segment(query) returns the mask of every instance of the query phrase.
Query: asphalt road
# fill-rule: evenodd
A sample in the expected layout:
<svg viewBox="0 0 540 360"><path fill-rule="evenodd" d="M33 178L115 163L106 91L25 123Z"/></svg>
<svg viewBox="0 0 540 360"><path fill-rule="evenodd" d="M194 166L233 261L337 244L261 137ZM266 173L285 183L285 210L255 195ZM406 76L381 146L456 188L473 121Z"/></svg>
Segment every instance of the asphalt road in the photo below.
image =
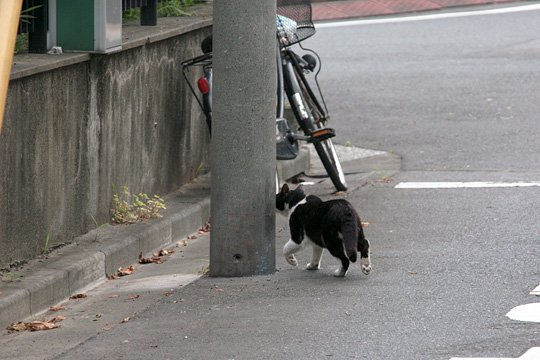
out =
<svg viewBox="0 0 540 360"><path fill-rule="evenodd" d="M540 187L456 189L395 189L397 183L417 181L540 181L540 159L538 86L540 78L540 10L519 13L320 29L309 45L318 49L326 65L321 79L340 142L397 153L404 159L400 171L379 170L368 181L358 173L348 176L352 189L346 196L356 206L367 225L366 235L372 242L373 273L365 277L356 265L343 280L331 276L338 263L325 253L321 270L314 272L290 267L278 253L278 273L267 276L230 279L202 278L147 305L125 323L56 351L54 359L297 359L448 360L452 358L518 358L529 349L540 346L540 323L511 320L505 315L516 306L539 302L530 292L540 284L540 225L538 218ZM278 218L278 250L288 240L285 219ZM313 187L313 191L331 199L329 185L325 183ZM298 256L300 265L310 260L308 250Z"/></svg>
<svg viewBox="0 0 540 360"><path fill-rule="evenodd" d="M538 92L540 52L540 34L539 10L517 13L345 27L321 29L307 44L320 51L324 65L321 82L336 122L335 127L339 130L355 130L346 132L348 141L372 149L390 150L403 155L403 170L490 170L527 171L540 169L540 142L537 138L540 129ZM524 4L539 4L532 1Z"/></svg>
<svg viewBox="0 0 540 360"><path fill-rule="evenodd" d="M540 181L540 151L537 90L540 79L540 10L520 13L321 29L308 45L320 50L326 69L320 77L341 143L349 142L362 147L394 152L404 157L401 171L394 173L379 172L378 177L347 195L370 225L365 231L373 246L374 273L366 277L356 268L343 280L330 276L337 263L326 254L320 272L300 271L289 266L278 256L278 273L272 276L240 279L203 278L173 295L183 306L179 307L168 299L153 306L132 321L65 354L61 359L80 358L91 352L94 359L106 359L113 350L117 358L204 359L442 359L457 357L518 357L532 347L540 346L540 324L512 320L504 315L514 307L539 301L528 293L540 283L538 209L540 205L540 187L529 188L416 190L394 189L396 183L412 181ZM288 238L285 222L279 220L278 249ZM351 174L348 182L360 187L364 180ZM310 259L307 252L300 255L300 264Z"/></svg>

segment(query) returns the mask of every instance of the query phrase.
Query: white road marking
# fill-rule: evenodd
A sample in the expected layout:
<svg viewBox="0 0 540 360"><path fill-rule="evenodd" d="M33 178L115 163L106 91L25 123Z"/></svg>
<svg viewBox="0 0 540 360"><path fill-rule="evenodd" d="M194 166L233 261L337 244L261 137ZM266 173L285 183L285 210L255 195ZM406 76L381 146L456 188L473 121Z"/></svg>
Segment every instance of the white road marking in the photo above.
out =
<svg viewBox="0 0 540 360"><path fill-rule="evenodd" d="M538 286L529 293L532 295L540 296L540 285Z"/></svg>
<svg viewBox="0 0 540 360"><path fill-rule="evenodd" d="M514 308L505 315L513 320L523 321L528 322L536 322L540 323L540 302L538 303L532 303L518 306Z"/></svg>
<svg viewBox="0 0 540 360"><path fill-rule="evenodd" d="M533 347L523 354L521 357L517 358L455 358L457 357L449 359L451 360L517 360L515 359L524 360L536 360L540 359L540 347Z"/></svg>
<svg viewBox="0 0 540 360"><path fill-rule="evenodd" d="M465 17L485 15L490 15L510 13L527 11L540 10L540 4L530 4L532 5L527 5L501 8L482 10L445 13L441 13L425 15L408 16L387 18L356 20L343 21L333 22L317 23L315 28L329 28L378 24L395 23L408 22L430 20L441 19Z"/></svg>
<svg viewBox="0 0 540 360"><path fill-rule="evenodd" d="M394 187L397 189L444 189L467 188L495 188L518 187L525 187L540 186L540 182L401 182Z"/></svg>

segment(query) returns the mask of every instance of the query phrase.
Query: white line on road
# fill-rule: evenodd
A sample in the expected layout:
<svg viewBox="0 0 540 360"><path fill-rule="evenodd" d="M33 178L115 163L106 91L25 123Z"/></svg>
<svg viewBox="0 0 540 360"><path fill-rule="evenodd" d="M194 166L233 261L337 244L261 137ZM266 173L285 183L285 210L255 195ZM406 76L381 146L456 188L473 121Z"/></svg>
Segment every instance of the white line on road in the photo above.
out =
<svg viewBox="0 0 540 360"><path fill-rule="evenodd" d="M418 21L452 18L475 16L510 13L527 11L540 10L540 4L532 4L530 5L519 6L482 10L445 13L441 13L425 15L384 18L372 19L356 20L322 23L317 23L315 28L327 28L342 27L364 25L394 23Z"/></svg>
<svg viewBox="0 0 540 360"><path fill-rule="evenodd" d="M467 188L496 188L519 187L527 187L540 186L540 182L400 182L394 187L397 189L444 189Z"/></svg>
<svg viewBox="0 0 540 360"><path fill-rule="evenodd" d="M540 285L538 286L529 293L532 295L540 296Z"/></svg>
<svg viewBox="0 0 540 360"><path fill-rule="evenodd" d="M515 359L524 360L536 360L540 359L540 347L534 347L530 349L520 357L518 358L452 358L449 360L517 360Z"/></svg>
<svg viewBox="0 0 540 360"><path fill-rule="evenodd" d="M529 322L536 322L540 323L540 302L538 303L532 303L518 306L514 308L507 313L506 316L514 320Z"/></svg>

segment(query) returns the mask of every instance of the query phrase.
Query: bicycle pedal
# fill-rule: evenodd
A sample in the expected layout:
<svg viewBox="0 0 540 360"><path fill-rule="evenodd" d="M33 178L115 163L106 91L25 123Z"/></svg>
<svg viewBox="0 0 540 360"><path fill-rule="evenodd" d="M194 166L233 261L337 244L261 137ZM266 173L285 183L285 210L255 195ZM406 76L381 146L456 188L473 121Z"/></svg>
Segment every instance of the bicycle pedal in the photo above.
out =
<svg viewBox="0 0 540 360"><path fill-rule="evenodd" d="M335 130L331 128L321 128L323 129L318 129L312 132L311 131L309 143L319 142L325 140L326 140L335 136Z"/></svg>

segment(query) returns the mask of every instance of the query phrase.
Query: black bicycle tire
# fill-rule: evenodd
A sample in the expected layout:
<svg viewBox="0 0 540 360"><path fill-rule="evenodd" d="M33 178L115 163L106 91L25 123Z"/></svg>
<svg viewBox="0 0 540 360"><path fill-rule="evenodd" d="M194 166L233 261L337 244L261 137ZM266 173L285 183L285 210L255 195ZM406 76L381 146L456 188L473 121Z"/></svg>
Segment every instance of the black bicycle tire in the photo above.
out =
<svg viewBox="0 0 540 360"><path fill-rule="evenodd" d="M317 153L326 171L337 191L345 191L348 189L344 172L332 141L331 138L313 143ZM295 72L295 75L299 84L301 92L301 96L304 103L304 107L309 110L310 117L309 115L308 123L300 124L306 134L309 135L313 130L324 127L324 124L315 121L315 117L314 112L320 112L311 97L312 91L308 90L309 85Z"/></svg>
<svg viewBox="0 0 540 360"><path fill-rule="evenodd" d="M331 139L327 139L317 143L313 144L322 163L327 173L335 187L337 191L347 191L348 187L346 182L345 175L340 162ZM328 150L324 148L328 146Z"/></svg>
<svg viewBox="0 0 540 360"><path fill-rule="evenodd" d="M337 191L346 191L348 188L343 169L333 143L331 139L327 139L317 142L313 143L317 153L327 173L335 187ZM322 128L321 124L318 124L317 127Z"/></svg>

